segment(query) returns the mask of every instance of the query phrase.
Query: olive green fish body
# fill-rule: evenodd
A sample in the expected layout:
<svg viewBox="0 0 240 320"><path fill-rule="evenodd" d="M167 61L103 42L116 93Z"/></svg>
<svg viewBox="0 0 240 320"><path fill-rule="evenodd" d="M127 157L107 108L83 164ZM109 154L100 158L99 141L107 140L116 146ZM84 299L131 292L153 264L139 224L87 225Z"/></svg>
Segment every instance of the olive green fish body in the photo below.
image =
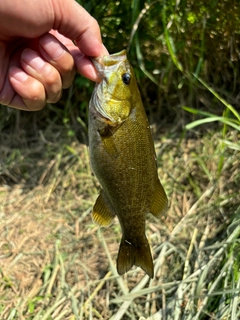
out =
<svg viewBox="0 0 240 320"><path fill-rule="evenodd" d="M117 260L117 268L120 275L126 272L134 265L139 266L153 278L153 263L149 245L145 233L146 214L150 212L157 217L167 208L167 198L158 177L154 147L149 125L143 106L132 68L126 58L124 51L118 54L107 57L105 61L101 61L102 83L97 85L90 102L89 123L89 145L91 166L101 185L102 190L93 208L93 220L102 225L109 225L116 213L122 229L122 239ZM110 61L118 56L121 58L117 69L110 72L116 72L114 77L104 74L104 65L109 63L112 69L114 65ZM130 78L130 83L125 85L123 77L127 74ZM96 94L101 102L101 106L97 106ZM106 108L103 103L108 104ZM126 86L126 96L124 90Z"/></svg>

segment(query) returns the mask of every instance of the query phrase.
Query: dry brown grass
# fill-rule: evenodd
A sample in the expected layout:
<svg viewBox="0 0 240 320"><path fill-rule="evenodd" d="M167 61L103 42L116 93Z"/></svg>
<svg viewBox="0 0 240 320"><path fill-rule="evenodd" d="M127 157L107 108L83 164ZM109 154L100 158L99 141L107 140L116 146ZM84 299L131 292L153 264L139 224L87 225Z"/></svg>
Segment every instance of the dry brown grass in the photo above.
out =
<svg viewBox="0 0 240 320"><path fill-rule="evenodd" d="M41 136L30 141L20 136L13 140L3 136L0 154L0 313L2 320L19 319L72 319L182 319L222 319L220 307L211 308L212 301L223 301L219 306L230 304L230 295L239 292L239 279L235 274L235 270L239 264L239 255L236 245L240 233L233 221L236 217L239 203L240 164L238 151L220 148L218 134L197 140L185 139L184 140L159 138L156 144L159 166L159 175L170 199L170 207L168 213L159 221L150 216L147 225L147 235L152 246L155 260L155 278L151 281L140 268L133 269L123 277L116 275L115 262L121 235L117 221L107 229L100 229L92 222L90 213L99 188L98 183L91 173L87 147L57 131L53 134L47 130ZM233 301L236 314L240 312L240 302L234 297ZM226 274L224 283L217 279L223 269ZM219 170L221 151L224 155L223 168ZM234 288L229 279L235 275L236 284ZM229 291L223 300L222 289ZM238 140L236 133L231 133L232 139Z"/></svg>

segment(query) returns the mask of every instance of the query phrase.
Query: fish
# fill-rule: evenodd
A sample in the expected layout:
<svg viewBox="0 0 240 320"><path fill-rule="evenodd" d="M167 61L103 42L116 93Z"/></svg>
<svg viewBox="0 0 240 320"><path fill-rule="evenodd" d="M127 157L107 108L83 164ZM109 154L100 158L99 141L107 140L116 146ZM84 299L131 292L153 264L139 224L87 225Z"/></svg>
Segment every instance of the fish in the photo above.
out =
<svg viewBox="0 0 240 320"><path fill-rule="evenodd" d="M133 265L138 266L150 277L154 278L154 269L151 251L145 232L146 216L149 212L157 218L166 212L168 204L167 197L158 175L155 149L149 123L143 106L134 71L127 58L126 49L121 52L91 59L100 79L95 85L89 104L89 121L88 128L90 164L93 172L100 184L101 189L92 210L92 220L100 226L110 226L117 215L121 227L122 237L117 258L117 274L122 275L131 269Z"/></svg>

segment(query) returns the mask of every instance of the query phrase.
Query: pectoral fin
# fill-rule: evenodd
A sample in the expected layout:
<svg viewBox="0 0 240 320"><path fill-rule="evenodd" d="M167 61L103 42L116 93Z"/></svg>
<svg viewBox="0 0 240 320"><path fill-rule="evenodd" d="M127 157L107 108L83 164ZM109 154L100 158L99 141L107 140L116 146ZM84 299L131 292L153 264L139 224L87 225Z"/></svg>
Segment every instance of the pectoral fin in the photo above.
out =
<svg viewBox="0 0 240 320"><path fill-rule="evenodd" d="M118 156L118 151L114 142L113 138L111 137L102 137L102 140L105 148L107 152L112 158L116 159Z"/></svg>
<svg viewBox="0 0 240 320"><path fill-rule="evenodd" d="M115 215L115 214L108 200L104 194L103 190L102 189L97 199L93 208L92 214L92 218L94 222L101 226L105 226L103 227L109 226L112 222Z"/></svg>
<svg viewBox="0 0 240 320"><path fill-rule="evenodd" d="M112 158L117 158L118 156L118 152L116 146L114 142L113 135L116 130L117 130L118 126L118 124L116 123L114 123L107 119L103 118L99 118L97 124L97 129L101 138L106 151Z"/></svg>
<svg viewBox="0 0 240 320"><path fill-rule="evenodd" d="M166 212L168 204L168 202L166 194L159 180L157 180L155 188L155 191L152 196L152 200L151 204L150 213L154 215L156 218L160 218L160 216Z"/></svg>

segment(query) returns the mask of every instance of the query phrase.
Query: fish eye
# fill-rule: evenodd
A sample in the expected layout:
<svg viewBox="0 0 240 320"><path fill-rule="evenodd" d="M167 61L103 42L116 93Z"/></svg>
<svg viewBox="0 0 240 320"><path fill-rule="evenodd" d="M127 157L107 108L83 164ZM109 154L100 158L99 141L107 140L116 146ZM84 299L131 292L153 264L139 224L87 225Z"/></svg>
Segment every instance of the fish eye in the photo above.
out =
<svg viewBox="0 0 240 320"><path fill-rule="evenodd" d="M130 84L131 76L129 73L124 73L122 76L122 80L124 84L129 85Z"/></svg>

